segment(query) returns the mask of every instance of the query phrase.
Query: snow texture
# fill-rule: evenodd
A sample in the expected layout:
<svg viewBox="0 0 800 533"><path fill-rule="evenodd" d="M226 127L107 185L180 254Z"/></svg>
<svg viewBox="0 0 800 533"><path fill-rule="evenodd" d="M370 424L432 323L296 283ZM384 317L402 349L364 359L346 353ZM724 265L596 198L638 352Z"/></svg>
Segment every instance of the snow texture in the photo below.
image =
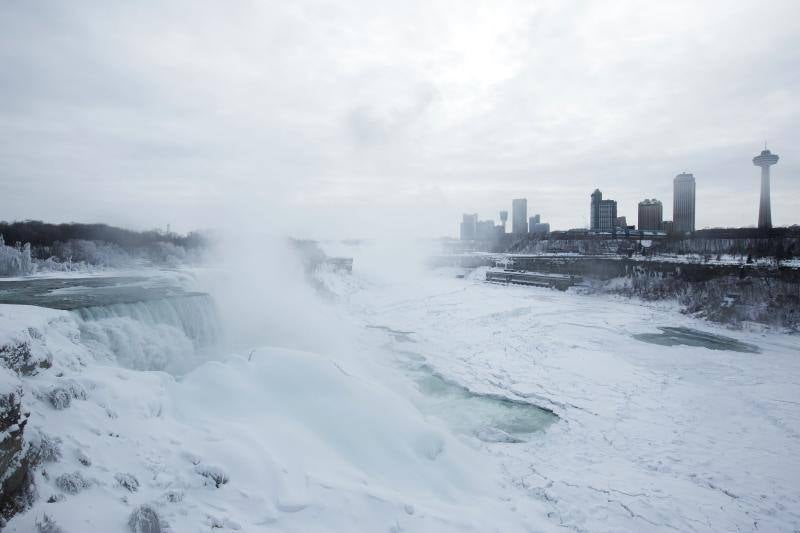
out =
<svg viewBox="0 0 800 533"><path fill-rule="evenodd" d="M678 313L677 304L483 283L479 274L443 268L432 275L399 260L394 271L377 267L383 249L356 259L353 275L328 271L320 273L334 299L308 315L330 317L318 327L349 339L312 352L288 345L251 347L210 360L199 359L181 375L136 367L107 335L88 336L94 321L125 321L134 338L158 337L158 325L127 316L92 317L24 306L0 306L0 341L20 338L32 327L41 334L37 346L51 357L53 366L28 377L0 371L3 389L24 388L25 407L32 412L25 438L46 434L61 440L59 458L36 471L36 485L44 497L9 522L6 531L27 533L47 526L68 531L141 532L233 530L248 531L736 531L790 531L800 529L800 382L800 344L795 336L755 328L732 331ZM417 381L423 370L465 391L449 401L475 407L498 399L547 408L559 417L523 436L490 424L462 432L465 413L447 409ZM647 343L634 336L660 333L658 327L687 328L757 346L759 353ZM54 410L47 391L61 390L70 408ZM486 413L506 413L487 403Z"/></svg>

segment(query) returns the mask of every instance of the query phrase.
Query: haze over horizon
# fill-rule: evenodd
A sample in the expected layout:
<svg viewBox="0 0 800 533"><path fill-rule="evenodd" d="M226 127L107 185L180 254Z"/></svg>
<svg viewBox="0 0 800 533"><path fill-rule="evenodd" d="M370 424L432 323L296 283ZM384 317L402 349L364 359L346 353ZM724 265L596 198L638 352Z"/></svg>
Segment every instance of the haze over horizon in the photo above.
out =
<svg viewBox="0 0 800 533"><path fill-rule="evenodd" d="M756 225L760 174L750 160L767 144L782 159L772 170L772 216L775 227L799 223L800 68L800 4L792 1L758 2L482 2L330 3L188 2L10 2L5 3L0 25L0 158L3 162L0 220L41 219L50 222L103 222L137 228L171 226L181 232L230 220L263 221L264 228L305 238L372 237L381 235L456 236L462 212L493 219L517 197L528 197L528 214L539 213L555 230L586 226L592 189L619 201L619 213L635 224L637 201L658 197L671 219L673 177L687 171L697 178L697 227Z"/></svg>

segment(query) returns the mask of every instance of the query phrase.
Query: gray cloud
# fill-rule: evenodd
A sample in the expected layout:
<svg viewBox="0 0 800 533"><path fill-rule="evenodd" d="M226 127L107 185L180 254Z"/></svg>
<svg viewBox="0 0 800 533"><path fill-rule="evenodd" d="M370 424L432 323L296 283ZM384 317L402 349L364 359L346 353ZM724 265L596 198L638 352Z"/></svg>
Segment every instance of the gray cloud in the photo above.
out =
<svg viewBox="0 0 800 533"><path fill-rule="evenodd" d="M0 219L39 218L50 220L100 220L143 227L167 224L186 230L234 213L260 217L265 226L305 236L370 235L403 227L414 233L455 234L459 213L470 210L491 218L514 197L528 196L530 208L561 228L584 225L590 192L596 187L620 201L620 213L634 219L637 200L656 196L671 206L671 178L685 169L698 177L698 226L755 223L759 174L749 161L766 138L783 159L773 170L773 215L775 224L795 223L800 204L798 129L800 122L800 7L794 1L756 2L463 2L350 3L188 2L30 2L12 0L4 4L0 25Z"/></svg>

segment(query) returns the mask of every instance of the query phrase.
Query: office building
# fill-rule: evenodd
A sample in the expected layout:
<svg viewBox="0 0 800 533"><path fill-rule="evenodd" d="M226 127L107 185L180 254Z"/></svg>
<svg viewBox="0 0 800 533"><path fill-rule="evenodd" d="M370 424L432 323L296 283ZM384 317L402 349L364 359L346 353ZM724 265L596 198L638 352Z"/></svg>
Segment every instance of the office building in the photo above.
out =
<svg viewBox="0 0 800 533"><path fill-rule="evenodd" d="M460 240L475 240L477 236L478 214L463 214L462 221L460 225Z"/></svg>
<svg viewBox="0 0 800 533"><path fill-rule="evenodd" d="M693 175L689 173L681 173L675 177L674 182L673 211L673 229L675 233L689 233L695 231L695 179Z"/></svg>
<svg viewBox="0 0 800 533"><path fill-rule="evenodd" d="M599 222L600 204L602 200L602 194L599 189L595 189L591 196L590 221L590 230L598 230L600 224Z"/></svg>
<svg viewBox="0 0 800 533"><path fill-rule="evenodd" d="M644 231L662 231L663 219L663 203L656 199L646 199L638 203L638 229Z"/></svg>
<svg viewBox="0 0 800 533"><path fill-rule="evenodd" d="M529 228L531 234L535 234L542 235L550 233L550 223L533 223Z"/></svg>
<svg viewBox="0 0 800 533"><path fill-rule="evenodd" d="M614 231L617 220L617 202L613 200L603 200L601 190L597 189L591 194L590 227L591 231Z"/></svg>
<svg viewBox="0 0 800 533"><path fill-rule="evenodd" d="M527 205L527 199L514 199L512 202L512 234L524 234L528 232Z"/></svg>
<svg viewBox="0 0 800 533"><path fill-rule="evenodd" d="M626 216L618 216L615 223L616 227L625 228L627 228L627 221Z"/></svg>
<svg viewBox="0 0 800 533"><path fill-rule="evenodd" d="M753 158L753 165L761 167L761 186L759 210L758 223L758 228L763 229L772 229L771 212L770 183L770 167L778 162L779 158L778 154L773 154L766 148L757 156Z"/></svg>
<svg viewBox="0 0 800 533"><path fill-rule="evenodd" d="M617 212L617 202L612 200L603 200L600 204L599 231L612 231L616 228Z"/></svg>
<svg viewBox="0 0 800 533"><path fill-rule="evenodd" d="M477 221L476 235L477 239L487 241L493 240L497 237L498 233L497 228L493 220L488 220L484 221Z"/></svg>

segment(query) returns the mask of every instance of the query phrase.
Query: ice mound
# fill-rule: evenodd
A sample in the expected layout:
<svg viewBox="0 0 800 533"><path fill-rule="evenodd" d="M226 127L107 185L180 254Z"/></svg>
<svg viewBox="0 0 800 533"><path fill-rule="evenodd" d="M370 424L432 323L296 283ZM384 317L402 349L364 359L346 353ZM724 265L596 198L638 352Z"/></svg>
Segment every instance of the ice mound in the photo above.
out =
<svg viewBox="0 0 800 533"><path fill-rule="evenodd" d="M93 357L91 349L82 344L77 317L44 311L50 321L40 326L50 348L59 348L51 368L20 381L8 378L25 388L23 399L34 414L25 438L50 438L60 448L35 475L34 483L39 496L28 510L12 518L4 532L34 531L46 523L65 531L129 532L134 531L200 531L216 528L251 531L267 528L282 531L380 530L451 531L520 530L523 521L509 512L496 468L476 469L475 465L489 465L479 452L417 409L395 389L383 385L353 357L337 357L281 348L261 348L245 356L232 355L223 361L205 362L179 379L164 372L130 370ZM46 392L59 386L69 391L70 406L55 410ZM509 521L498 524L497 515Z"/></svg>

